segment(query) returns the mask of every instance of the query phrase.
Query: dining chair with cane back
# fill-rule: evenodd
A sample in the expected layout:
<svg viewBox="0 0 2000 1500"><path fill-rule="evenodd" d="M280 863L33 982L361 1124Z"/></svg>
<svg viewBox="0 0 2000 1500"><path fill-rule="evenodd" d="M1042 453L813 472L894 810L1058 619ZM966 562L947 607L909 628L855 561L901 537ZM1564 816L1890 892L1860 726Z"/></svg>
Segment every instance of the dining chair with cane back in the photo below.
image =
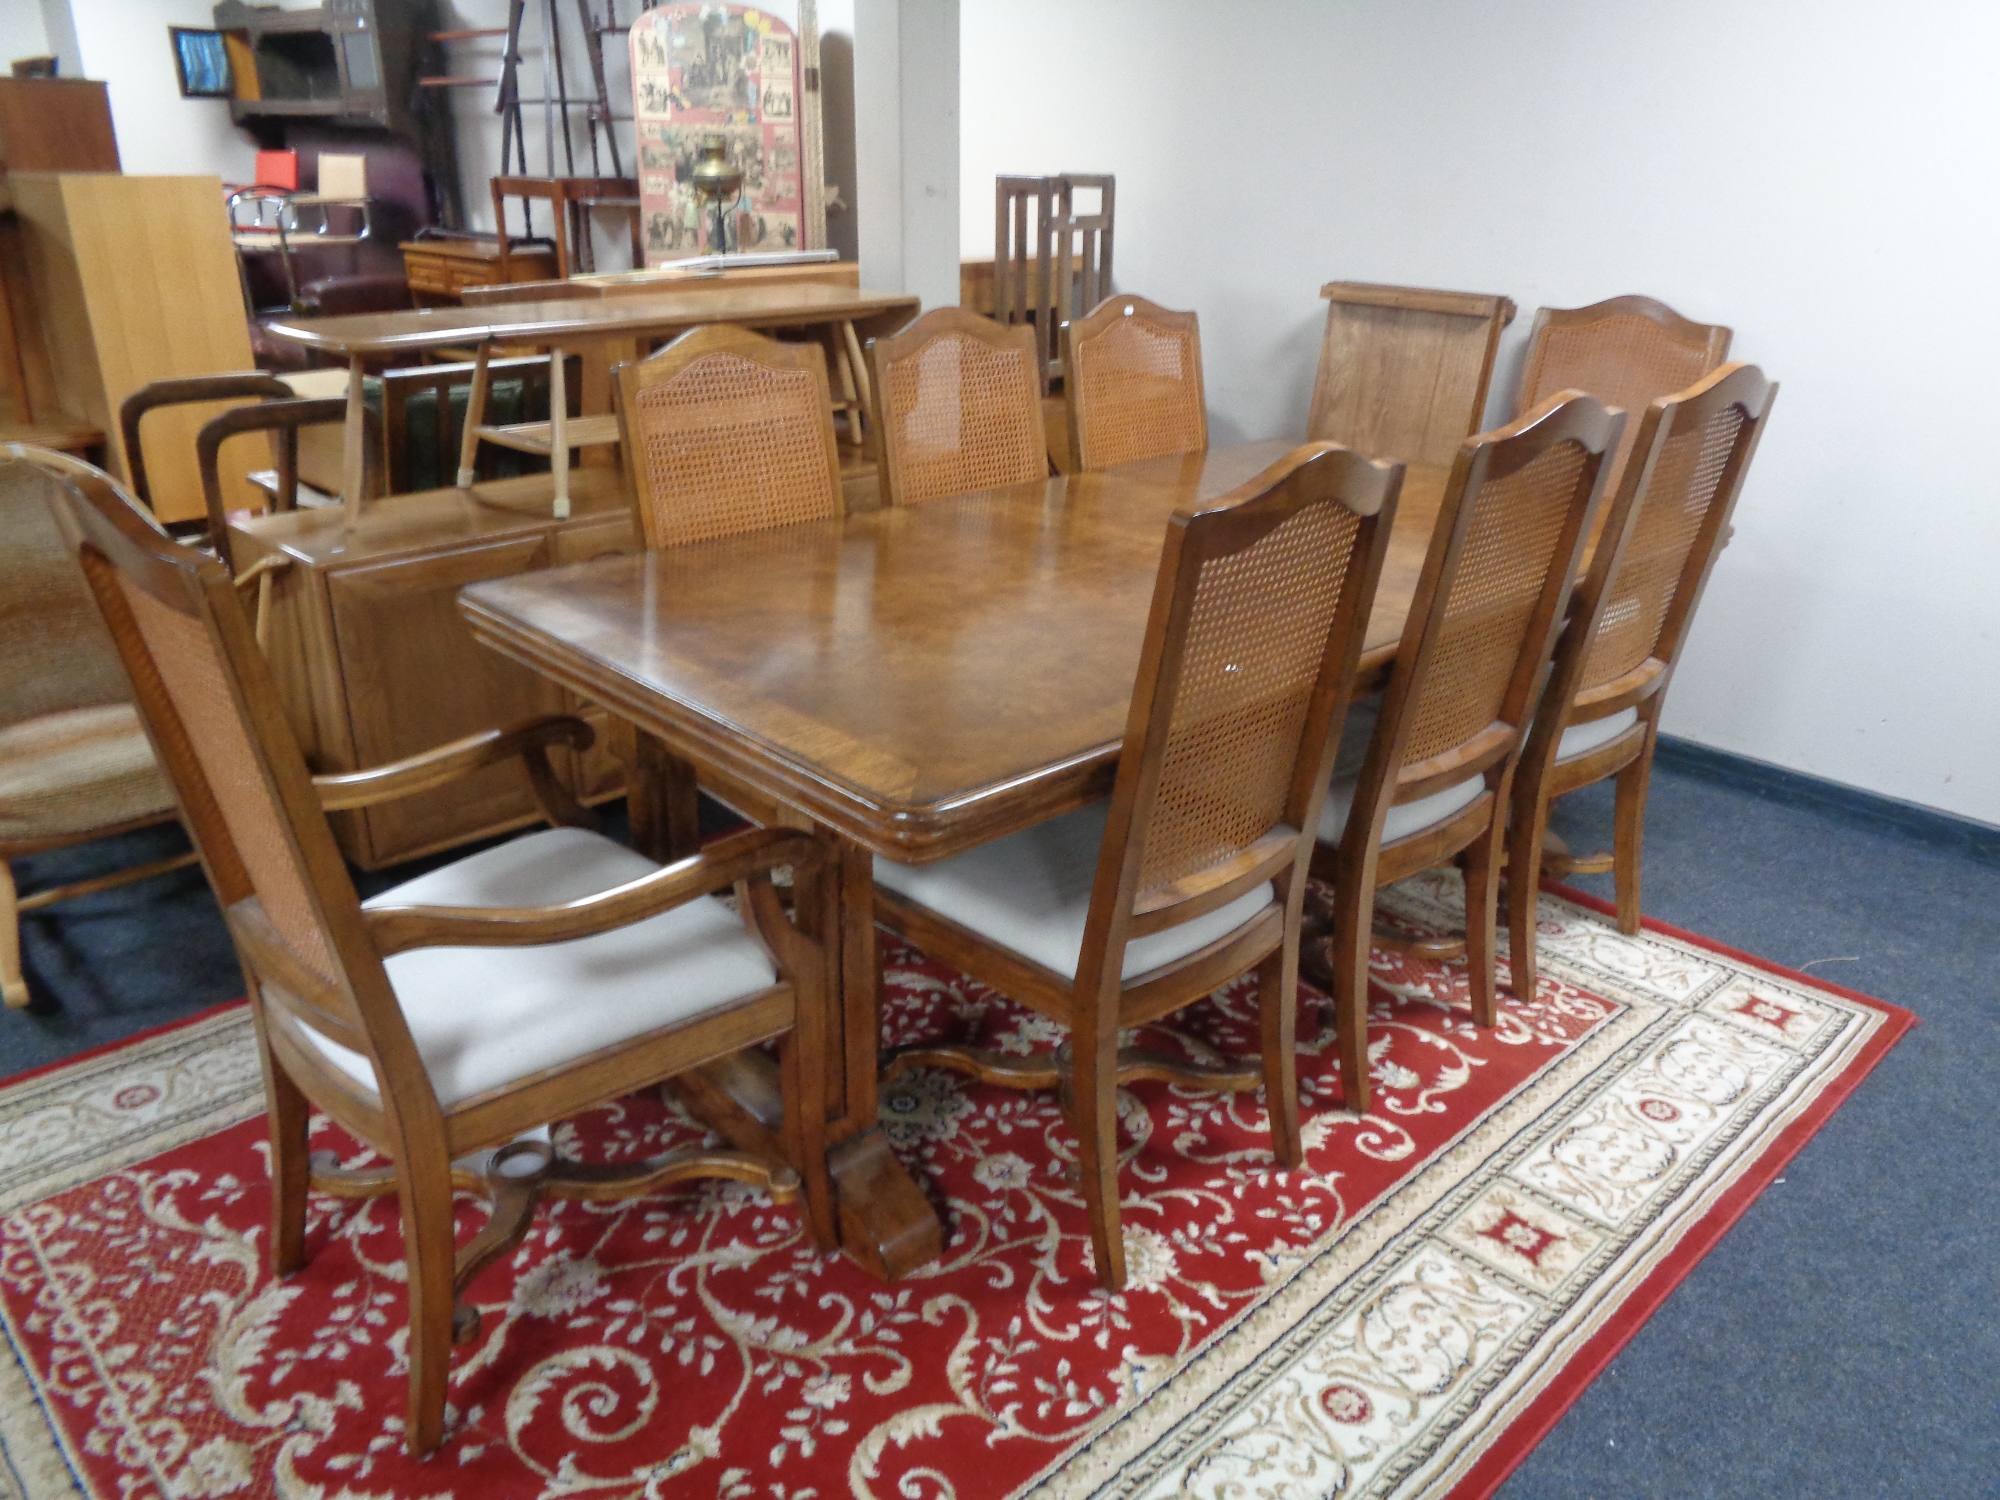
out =
<svg viewBox="0 0 2000 1500"><path fill-rule="evenodd" d="M1331 727L1349 697L1394 515L1402 471L1329 445L1307 445L1201 510L1180 510L1169 522L1111 797L926 867L875 860L877 918L928 952L1070 1029L1070 1041L1053 1066L956 1046L904 1050L891 1066L948 1066L1009 1087L1062 1087L1075 1132L1098 1277L1113 1291L1126 1281L1119 1217L1116 1087L1139 1077L1240 1092L1263 1085L1276 1159L1288 1167L1302 1161L1294 1046L1299 926L1312 838L1331 763ZM1257 974L1261 1060L1201 1066L1160 1050L1119 1049L1119 1032L1157 1021L1249 971Z"/></svg>
<svg viewBox="0 0 2000 1500"><path fill-rule="evenodd" d="M1639 417L1654 400L1689 387L1726 360L1733 333L1727 326L1693 323L1656 299L1629 294L1576 309L1537 309L1513 409L1518 416L1562 389L1582 390L1630 414L1627 430L1606 477L1607 493L1616 493L1638 433Z"/></svg>
<svg viewBox="0 0 2000 1500"><path fill-rule="evenodd" d="M122 668L49 506L65 473L85 465L68 455L11 443L0 469L0 532L8 541L0 553L0 994L9 1008L26 1007L31 998L22 966L20 917L58 902L184 867L195 859L188 853L19 896L9 860L175 820L174 793L147 740Z"/></svg>
<svg viewBox="0 0 2000 1500"><path fill-rule="evenodd" d="M733 325L704 325L691 329L645 359L620 364L615 372L620 439L645 546L654 549L809 521L841 518L845 512L824 352L815 343L782 343Z"/></svg>
<svg viewBox="0 0 2000 1500"><path fill-rule="evenodd" d="M1466 441L1450 474L1394 663L1379 700L1359 704L1343 727L1330 790L1321 808L1312 873L1334 887L1329 938L1315 937L1306 972L1333 995L1345 1106L1363 1112L1369 1103L1366 1009L1372 917L1378 888L1462 855L1465 868L1465 948L1474 1021L1488 1027L1496 1020L1497 886L1511 782L1602 487L1602 472L1625 418L1592 398L1570 391L1505 427Z"/></svg>
<svg viewBox="0 0 2000 1500"><path fill-rule="evenodd" d="M1047 478L1048 468L1034 330L1023 325L1009 327L955 306L928 311L903 331L869 341L868 352L878 407L884 496L888 505L901 505Z"/></svg>
<svg viewBox="0 0 2000 1500"><path fill-rule="evenodd" d="M1611 776L1617 777L1613 852L1607 861L1615 879L1617 924L1624 934L1639 932L1643 821L1660 712L1690 624L1710 576L1778 388L1756 366L1736 362L1713 371L1683 392L1654 401L1646 410L1621 487L1607 506L1598 543L1553 656L1551 672L1517 772L1509 837L1510 965L1516 995L1532 996L1536 977L1535 896L1543 869L1547 814L1553 798ZM1606 859L1567 859L1567 870L1602 869Z"/></svg>
<svg viewBox="0 0 2000 1500"><path fill-rule="evenodd" d="M1505 296L1349 282L1330 282L1320 289L1329 306L1307 427L1309 438L1339 442L1374 457L1398 460L1419 468L1448 470L1465 440L1481 430L1500 333L1515 318L1515 304Z"/></svg>
<svg viewBox="0 0 2000 1500"><path fill-rule="evenodd" d="M598 834L548 764L551 752L587 748L589 726L559 715L484 733L383 768L312 778L222 565L169 539L102 481L72 479L59 519L102 611L215 889L244 968L267 1086L273 1192L272 1269L283 1277L304 1268L307 1189L349 1197L397 1195L403 1226L409 1295L409 1450L420 1457L441 1442L450 1346L477 1338L478 1312L455 1301L476 1274L521 1241L538 1198L620 1199L694 1176L733 1176L789 1201L804 1187L808 1237L829 1249L833 1232L820 1133L826 963L822 943L785 918L769 877L775 865L814 871L819 845L794 831L752 829L663 868ZM692 1150L619 1166L566 1161L533 1132L742 1048L779 1041L785 1165L734 1152ZM519 757L553 827L476 853L360 903L329 829L325 813L427 792L463 772ZM383 1169L349 1170L305 1151L311 1111L321 1111L391 1163ZM461 1249L453 1231L453 1185L492 1197L492 1219ZM741 914L714 897L735 888ZM483 1170L465 1158L492 1150Z"/></svg>
<svg viewBox="0 0 2000 1500"><path fill-rule="evenodd" d="M1120 295L1104 299L1086 315L1065 326L1064 336L1067 402L1071 456L1077 471L1096 470L1145 459L1206 450L1208 439L1198 319L1196 313L1168 310L1138 296Z"/></svg>

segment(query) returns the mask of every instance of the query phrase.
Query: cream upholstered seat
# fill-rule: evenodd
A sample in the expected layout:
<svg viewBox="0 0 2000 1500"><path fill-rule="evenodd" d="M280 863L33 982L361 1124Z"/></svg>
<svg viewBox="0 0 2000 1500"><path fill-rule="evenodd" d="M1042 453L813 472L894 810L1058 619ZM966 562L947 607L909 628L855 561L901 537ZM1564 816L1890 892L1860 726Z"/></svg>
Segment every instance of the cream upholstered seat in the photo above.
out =
<svg viewBox="0 0 2000 1500"><path fill-rule="evenodd" d="M1558 763L1578 758L1616 739L1639 721L1636 707L1628 707L1618 713L1602 719L1572 725L1564 731L1558 745L1556 758Z"/></svg>
<svg viewBox="0 0 2000 1500"><path fill-rule="evenodd" d="M1110 808L1101 801L936 864L912 867L876 858L876 885L902 896L1067 979L1075 979ZM1119 976L1127 980L1161 968L1242 926L1278 899L1268 882L1205 915L1161 932L1133 939L1126 948Z"/></svg>
<svg viewBox="0 0 2000 1500"><path fill-rule="evenodd" d="M440 1103L446 1107L764 990L777 983L777 970L734 912L710 896L624 927L561 943L514 949L434 947L393 954L383 965ZM383 892L363 903L364 911L411 905L472 908L521 907L579 900L658 872L659 864L593 831L565 827L543 830L488 849ZM372 1094L375 1070L366 1057L314 1031L308 1037L325 1056Z"/></svg>
<svg viewBox="0 0 2000 1500"><path fill-rule="evenodd" d="M0 991L9 1007L27 1006L30 998L20 963L18 913L36 909L102 884L86 882L41 891L18 903L9 859L173 819L175 793L158 764L130 698L129 684L48 505L60 483L38 466L18 459L0 464ZM122 879L138 879L192 862L191 854L122 871Z"/></svg>
<svg viewBox="0 0 2000 1500"><path fill-rule="evenodd" d="M476 735L387 767L312 778L227 573L217 560L176 544L101 475L87 470L60 488L62 522L186 813L248 978L269 1105L272 1271L285 1277L305 1267L308 1187L353 1197L395 1194L401 1211L408 1292L409 1450L421 1457L443 1439L451 1345L477 1338L478 1311L456 1301L475 1276L522 1241L540 1196L612 1199L655 1192L685 1178L720 1175L761 1185L786 1202L804 1189L806 1234L824 1250L833 1247L833 1208L824 1160L826 949L784 915L769 875L783 864L813 881L824 857L813 838L784 828L740 832L662 868L603 839L549 763L551 750L586 751L593 735L582 720L558 715ZM695 1149L619 1165L563 1161L544 1127L765 1042L777 1042L782 1115L752 1153ZM426 792L458 776L518 760L553 830L471 856L360 905L325 815ZM306 1152L315 1108L385 1158L388 1167L347 1170ZM456 1245L453 1195L470 1173L494 1201L491 1219L467 1246ZM713 898L734 888L741 916Z"/></svg>
<svg viewBox="0 0 2000 1500"><path fill-rule="evenodd" d="M1344 719L1332 776L1317 827L1317 840L1330 845L1339 845L1358 789L1360 776L1378 722L1382 699L1379 692L1357 701ZM1452 816L1476 800L1484 786L1483 777L1475 776L1411 802L1392 806L1384 819L1383 842L1393 842Z"/></svg>

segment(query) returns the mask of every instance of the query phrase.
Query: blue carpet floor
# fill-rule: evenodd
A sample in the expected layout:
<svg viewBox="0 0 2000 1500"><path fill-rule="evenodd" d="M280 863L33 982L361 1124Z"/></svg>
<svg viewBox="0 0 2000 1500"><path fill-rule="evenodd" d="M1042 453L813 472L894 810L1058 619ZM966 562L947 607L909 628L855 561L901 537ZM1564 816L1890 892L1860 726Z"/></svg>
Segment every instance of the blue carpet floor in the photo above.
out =
<svg viewBox="0 0 2000 1500"><path fill-rule="evenodd" d="M2000 1497L2000 1135L1988 1121L2000 1017L1995 978L2000 868L1831 811L1786 803L1661 766L1655 773L1649 814L1645 906L1649 915L1912 1009L1922 1020L1677 1291L1501 1489L1506 1500L1624 1500L1628 1497ZM51 1062L241 994L242 977L198 869L51 908L23 924L35 1008L0 1016L0 1074ZM182 848L179 831L159 830L15 863L24 892ZM1608 846L1612 801L1608 785L1577 793L1558 808L1555 827L1579 850ZM1577 881L1608 897L1608 876ZM368 879L370 891L410 872Z"/></svg>

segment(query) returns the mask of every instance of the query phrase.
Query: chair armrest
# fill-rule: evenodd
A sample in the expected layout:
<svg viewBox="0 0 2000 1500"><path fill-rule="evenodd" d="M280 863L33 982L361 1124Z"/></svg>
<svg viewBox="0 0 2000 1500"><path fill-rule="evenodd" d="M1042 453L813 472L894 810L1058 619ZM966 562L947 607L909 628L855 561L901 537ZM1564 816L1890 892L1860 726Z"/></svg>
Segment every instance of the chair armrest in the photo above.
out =
<svg viewBox="0 0 2000 1500"><path fill-rule="evenodd" d="M525 760L538 797L552 822L569 822L571 817L555 815L584 812L587 827L595 824L555 780L547 762L546 750L553 745L566 745L581 752L594 742L593 728L578 717L553 715L530 720L506 729L485 731L389 764L362 771L312 778L324 812L370 807L384 801L428 791L480 769L520 756ZM556 801L570 806L552 808L544 796L546 782Z"/></svg>
<svg viewBox="0 0 2000 1500"><path fill-rule="evenodd" d="M757 828L722 840L700 853L639 878L588 897L554 905L520 908L397 906L363 910L364 920L382 957L416 948L435 946L501 947L538 945L573 940L634 923L754 877L766 877L774 867L789 865L796 871L811 871L822 861L820 846L807 834L780 828Z"/></svg>

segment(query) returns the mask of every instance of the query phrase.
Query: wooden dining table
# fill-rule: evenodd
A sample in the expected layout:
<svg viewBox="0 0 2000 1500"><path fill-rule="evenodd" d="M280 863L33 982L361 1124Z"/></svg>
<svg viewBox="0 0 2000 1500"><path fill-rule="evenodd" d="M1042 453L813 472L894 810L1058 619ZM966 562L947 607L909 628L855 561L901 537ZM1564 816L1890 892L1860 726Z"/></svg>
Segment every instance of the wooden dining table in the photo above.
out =
<svg viewBox="0 0 2000 1500"><path fill-rule="evenodd" d="M828 1146L844 1249L886 1279L906 1273L942 1249L937 1215L893 1156L877 1124L878 973L871 876L876 856L917 864L939 861L1107 795L1114 777L1167 523L1174 511L1212 501L1259 474L1294 445L1279 439L1140 464L474 584L458 597L475 638L632 723L656 770L633 787L634 831L655 857L679 857L697 845L692 817L662 804L693 801L693 776L750 815L808 829L824 842L827 874L800 887L795 908L831 945L836 975L827 1060ZM1363 672L1374 678L1393 660L1443 490L1444 471L1414 470L1407 477L1366 641ZM775 1148L776 1076L760 1055L745 1054L710 1068L688 1085L699 1111L741 1146Z"/></svg>

